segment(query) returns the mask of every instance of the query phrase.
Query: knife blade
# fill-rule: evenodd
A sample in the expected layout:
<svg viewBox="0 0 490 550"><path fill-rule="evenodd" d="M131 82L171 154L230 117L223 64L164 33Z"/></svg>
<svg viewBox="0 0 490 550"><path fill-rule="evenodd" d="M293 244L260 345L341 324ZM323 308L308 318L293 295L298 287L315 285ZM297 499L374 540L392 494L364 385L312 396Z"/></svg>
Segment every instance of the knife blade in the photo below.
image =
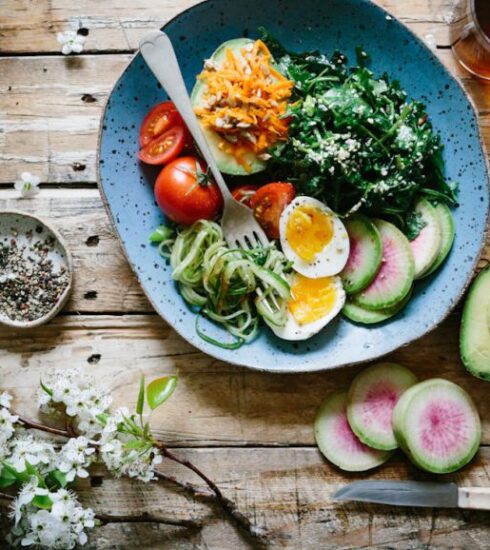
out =
<svg viewBox="0 0 490 550"><path fill-rule="evenodd" d="M421 482L411 481L394 481L372 480L354 482L339 489L333 496L334 500L347 500L378 503L402 506L434 507L457 508L459 503L459 487L454 483Z"/></svg>

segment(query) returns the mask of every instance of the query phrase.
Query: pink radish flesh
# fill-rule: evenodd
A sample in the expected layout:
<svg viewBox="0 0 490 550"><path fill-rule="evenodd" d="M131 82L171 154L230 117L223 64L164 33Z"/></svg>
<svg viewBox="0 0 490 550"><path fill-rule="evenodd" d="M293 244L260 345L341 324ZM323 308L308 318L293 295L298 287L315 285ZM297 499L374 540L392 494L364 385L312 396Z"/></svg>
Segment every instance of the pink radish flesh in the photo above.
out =
<svg viewBox="0 0 490 550"><path fill-rule="evenodd" d="M375 467L386 461L391 453L386 451L373 449L362 443L351 429L347 416L347 392L336 392L329 395L320 406L315 419L315 438L320 450L327 459L337 466L347 471L364 471Z"/></svg>
<svg viewBox="0 0 490 550"><path fill-rule="evenodd" d="M363 296L378 295L383 295L391 290L392 281L398 279L400 276L400 266L397 261L398 255L398 248L396 243L390 238L383 238L383 257L381 266L374 280L363 292Z"/></svg>
<svg viewBox="0 0 490 550"><path fill-rule="evenodd" d="M458 454L468 447L469 443L469 436L473 431L468 422L468 415L467 410L458 403L451 400L442 400L439 398L428 402L421 414L420 446L426 453L432 457L443 458L454 454Z"/></svg>
<svg viewBox="0 0 490 550"><path fill-rule="evenodd" d="M342 451L346 453L365 453L371 450L359 440L350 427L346 414L340 414L336 420L335 433L337 440L337 444L342 447Z"/></svg>
<svg viewBox="0 0 490 550"><path fill-rule="evenodd" d="M373 387L369 389L365 397L361 412L364 424L368 426L377 425L377 428L388 433L392 431L391 422L393 409L399 397L399 392L397 388L387 382L380 382L376 388Z"/></svg>
<svg viewBox="0 0 490 550"><path fill-rule="evenodd" d="M360 243L361 242L352 235L349 235L350 249L348 260L346 265L344 269L347 271L352 272L356 271L364 262L365 253L363 253L363 248Z"/></svg>
<svg viewBox="0 0 490 550"><path fill-rule="evenodd" d="M374 279L367 288L355 296L354 300L359 305L376 310L389 308L399 303L408 293L413 283L414 269L414 262L409 241L401 231L390 223L380 220L375 220L375 224L381 236L383 249L383 256L381 265Z"/></svg>

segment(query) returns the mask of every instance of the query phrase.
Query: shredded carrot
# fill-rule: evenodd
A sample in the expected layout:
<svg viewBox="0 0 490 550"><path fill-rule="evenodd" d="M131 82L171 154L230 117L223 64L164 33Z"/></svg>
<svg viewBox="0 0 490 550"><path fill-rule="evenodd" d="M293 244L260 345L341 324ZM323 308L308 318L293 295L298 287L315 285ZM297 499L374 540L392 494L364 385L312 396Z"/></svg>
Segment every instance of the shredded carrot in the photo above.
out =
<svg viewBox="0 0 490 550"><path fill-rule="evenodd" d="M291 96L293 82L287 79L271 66L272 56L267 47L260 39L240 49L242 55L236 55L231 48L226 49L224 63L217 67L211 64L197 77L206 84L203 105L194 109L197 115L205 126L213 130L223 137L218 147L225 152L234 156L239 163L248 171L252 169L246 159L247 153L252 152L260 156L276 142L287 139L288 129L288 120L286 114L288 101Z"/></svg>

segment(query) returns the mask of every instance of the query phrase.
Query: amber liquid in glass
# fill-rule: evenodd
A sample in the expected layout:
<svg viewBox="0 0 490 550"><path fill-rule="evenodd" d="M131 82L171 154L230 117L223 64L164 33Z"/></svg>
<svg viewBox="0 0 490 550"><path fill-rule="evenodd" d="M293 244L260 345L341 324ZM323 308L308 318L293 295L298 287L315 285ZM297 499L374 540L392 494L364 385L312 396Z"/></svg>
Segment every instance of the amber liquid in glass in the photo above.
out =
<svg viewBox="0 0 490 550"><path fill-rule="evenodd" d="M474 74L483 78L490 80L490 0L469 0L466 12L462 18L458 21L457 29L453 32L458 35L453 45L453 50L456 56L464 67Z"/></svg>

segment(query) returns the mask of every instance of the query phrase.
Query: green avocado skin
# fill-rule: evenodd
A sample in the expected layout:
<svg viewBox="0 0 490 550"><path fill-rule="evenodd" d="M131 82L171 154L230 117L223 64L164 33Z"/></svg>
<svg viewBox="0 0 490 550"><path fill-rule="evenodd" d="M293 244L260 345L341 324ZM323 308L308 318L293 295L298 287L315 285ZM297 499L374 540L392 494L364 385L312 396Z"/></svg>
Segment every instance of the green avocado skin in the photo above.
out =
<svg viewBox="0 0 490 550"><path fill-rule="evenodd" d="M257 158L252 152L247 159L250 165L250 171L248 171L231 156L218 149L218 145L221 139L213 130L202 128L211 150L221 172L225 174L237 176L247 176L262 171L266 168L266 163ZM254 42L247 38L236 38L223 43L216 50L213 54L210 59L218 64L224 59L227 49L230 48L236 52L240 51L246 44ZM191 94L191 102L194 107L200 106L205 90L205 84L201 81L197 79Z"/></svg>
<svg viewBox="0 0 490 550"><path fill-rule="evenodd" d="M467 296L463 311L460 335L460 352L462 361L468 371L473 375L481 379L490 381L490 265L478 275L473 283Z"/></svg>

